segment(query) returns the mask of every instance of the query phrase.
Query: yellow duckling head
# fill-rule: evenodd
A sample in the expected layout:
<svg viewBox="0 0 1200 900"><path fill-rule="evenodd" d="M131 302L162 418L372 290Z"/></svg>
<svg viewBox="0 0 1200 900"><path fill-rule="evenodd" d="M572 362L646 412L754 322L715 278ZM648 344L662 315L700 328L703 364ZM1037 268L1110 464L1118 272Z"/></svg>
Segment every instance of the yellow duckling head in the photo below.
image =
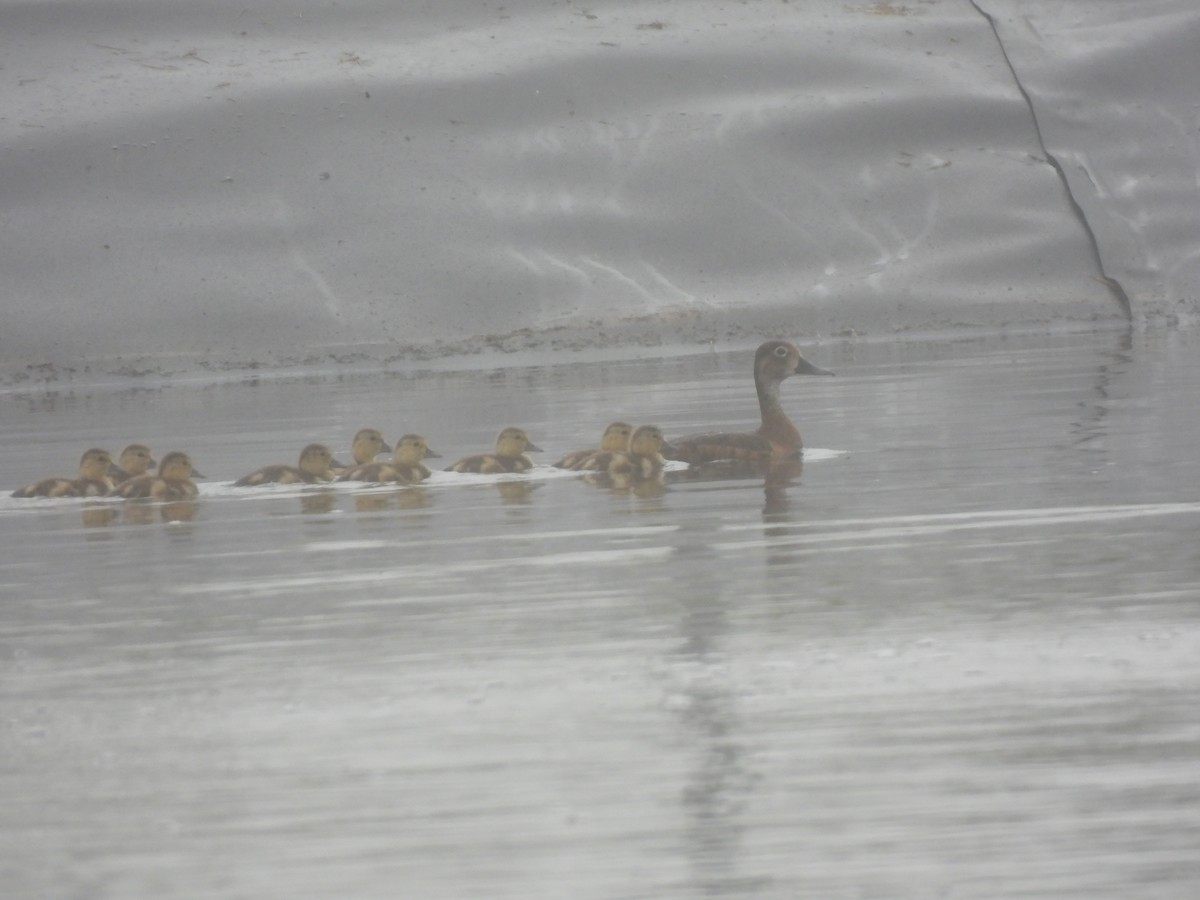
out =
<svg viewBox="0 0 1200 900"><path fill-rule="evenodd" d="M90 448L83 453L79 465L79 473L81 478L93 481L103 481L107 478L113 461L111 455L108 451L97 448Z"/></svg>
<svg viewBox="0 0 1200 900"><path fill-rule="evenodd" d="M352 441L351 450L355 463L360 465L372 462L378 454L392 451L392 447L385 441L381 432L373 428L364 428L357 432Z"/></svg>
<svg viewBox="0 0 1200 900"><path fill-rule="evenodd" d="M397 440L394 454L394 458L397 463L407 466L417 465L425 458L440 458L440 454L430 449L425 438L416 434L406 434Z"/></svg>
<svg viewBox="0 0 1200 900"><path fill-rule="evenodd" d="M527 434L523 429L515 427L507 427L501 431L497 438L495 446L497 456L508 458L514 458L519 457L527 451L541 452L541 448L532 442Z"/></svg>
<svg viewBox="0 0 1200 900"><path fill-rule="evenodd" d="M604 431L599 448L602 451L616 452L625 450L629 448L629 442L634 429L629 423L616 421L609 424Z"/></svg>
<svg viewBox="0 0 1200 900"><path fill-rule="evenodd" d="M629 449L632 453L645 456L655 457L659 456L665 444L665 440L662 432L657 426L649 425L638 426L631 435L629 443Z"/></svg>
<svg viewBox="0 0 1200 900"><path fill-rule="evenodd" d="M122 450L116 463L119 468L119 474L129 477L138 477L157 465L150 448L140 444L131 444Z"/></svg>
<svg viewBox="0 0 1200 900"><path fill-rule="evenodd" d="M297 468L309 475L319 478L332 478L330 468L333 462L333 454L327 446L314 443L304 447L300 455Z"/></svg>
<svg viewBox="0 0 1200 900"><path fill-rule="evenodd" d="M159 464L159 477L169 481L180 481L189 479L196 474L190 457L182 451L173 451L164 455Z"/></svg>

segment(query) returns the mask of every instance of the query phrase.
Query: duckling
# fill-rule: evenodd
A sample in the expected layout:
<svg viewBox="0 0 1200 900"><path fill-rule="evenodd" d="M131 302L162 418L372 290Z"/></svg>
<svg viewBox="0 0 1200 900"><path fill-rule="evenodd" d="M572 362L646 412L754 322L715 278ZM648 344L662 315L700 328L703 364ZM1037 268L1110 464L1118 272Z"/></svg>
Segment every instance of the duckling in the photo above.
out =
<svg viewBox="0 0 1200 900"><path fill-rule="evenodd" d="M80 497L105 496L113 490L114 484L109 475L112 459L108 451L97 448L91 448L84 452L79 462L79 476L73 479L68 477L56 477L46 478L13 492L12 496L16 498L47 497Z"/></svg>
<svg viewBox="0 0 1200 900"><path fill-rule="evenodd" d="M628 448L630 437L634 428L628 423L617 421L609 424L603 433L598 450L594 449L580 450L569 453L553 465L557 468L568 469L575 469L587 458L598 452L608 451L613 452L623 451Z"/></svg>
<svg viewBox="0 0 1200 900"><path fill-rule="evenodd" d="M372 462L356 466L342 473L337 481L354 481L380 483L392 482L411 484L422 481L432 473L420 460L427 458L440 458L440 454L430 449L425 438L416 434L406 434L397 441L393 460L389 462Z"/></svg>
<svg viewBox="0 0 1200 900"><path fill-rule="evenodd" d="M157 463L153 458L151 450L146 446L139 444L132 444L127 446L122 450L116 463L111 466L109 474L115 484L119 484L130 479L144 474L152 468L156 467Z"/></svg>
<svg viewBox="0 0 1200 900"><path fill-rule="evenodd" d="M664 463L663 450L670 452L675 448L665 442L661 429L652 425L642 425L632 432L626 451L598 451L581 460L577 468L586 471L604 473L615 478L619 477L626 481L653 478L661 473Z"/></svg>
<svg viewBox="0 0 1200 900"><path fill-rule="evenodd" d="M781 340L771 340L762 344L756 352L753 371L762 420L761 426L753 433L710 433L691 435L673 441L667 458L694 463L728 459L768 463L794 457L802 450L801 435L782 409L779 397L780 383L793 374L826 375L834 374L807 361L794 344Z"/></svg>
<svg viewBox="0 0 1200 900"><path fill-rule="evenodd" d="M195 499L199 491L191 478L195 472L190 458L185 452L173 451L166 454L160 462L157 475L143 474L118 485L113 494L127 498L145 498L172 501Z"/></svg>
<svg viewBox="0 0 1200 900"><path fill-rule="evenodd" d="M296 467L285 464L274 464L263 467L235 481L233 486L253 486L271 483L289 484L302 483L325 483L333 480L335 476L331 469L333 462L333 455L326 445L313 443L303 447Z"/></svg>
<svg viewBox="0 0 1200 900"><path fill-rule="evenodd" d="M385 452L392 452L392 448L384 439L380 431L373 428L363 428L356 433L352 442L351 451L354 462L351 466L340 465L335 461L331 467L334 474L338 475L342 474L350 468L372 462L378 454Z"/></svg>
<svg viewBox="0 0 1200 900"><path fill-rule="evenodd" d="M480 454L462 458L449 467L445 471L491 474L524 472L533 467L533 461L525 455L526 451L541 452L541 448L532 443L524 430L514 427L508 427L501 431L496 441L494 454Z"/></svg>

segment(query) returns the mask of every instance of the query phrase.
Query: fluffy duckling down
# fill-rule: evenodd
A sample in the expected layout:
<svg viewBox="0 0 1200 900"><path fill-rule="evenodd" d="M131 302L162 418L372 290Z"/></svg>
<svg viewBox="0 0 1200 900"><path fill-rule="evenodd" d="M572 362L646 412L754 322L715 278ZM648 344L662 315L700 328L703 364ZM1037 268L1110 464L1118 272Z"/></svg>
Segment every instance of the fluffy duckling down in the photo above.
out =
<svg viewBox="0 0 1200 900"><path fill-rule="evenodd" d="M344 474L349 468L373 462L378 453L392 452L393 448L387 443L379 430L372 428L363 428L356 433L352 441L351 450L353 461L350 467L333 461L332 468L335 475Z"/></svg>
<svg viewBox="0 0 1200 900"><path fill-rule="evenodd" d="M507 427L501 431L496 440L494 453L480 454L464 457L448 467L446 471L488 474L517 473L526 471L533 467L533 461L526 455L526 451L541 452L541 448L534 444L523 429L515 427Z"/></svg>
<svg viewBox="0 0 1200 900"><path fill-rule="evenodd" d="M235 481L233 486L253 486L271 483L287 484L306 483L325 483L333 480L335 476L332 470L333 454L327 446L314 443L305 446L301 452L296 466L284 464L274 464L263 467Z"/></svg>
<svg viewBox="0 0 1200 900"><path fill-rule="evenodd" d="M582 460L577 468L581 470L602 473L628 480L656 478L661 472L665 462L663 451L672 451L670 445L666 443L661 429L652 425L643 425L634 430L630 438L628 449L621 451L599 451Z"/></svg>
<svg viewBox="0 0 1200 900"><path fill-rule="evenodd" d="M609 424L604 431L598 448L579 450L569 453L552 465L557 468L568 469L578 469L580 464L589 457L598 452L616 452L628 449L630 438L633 432L633 426L625 422L616 421Z"/></svg>
<svg viewBox="0 0 1200 900"><path fill-rule="evenodd" d="M139 444L130 444L122 450L117 460L110 468L109 474L115 485L133 478L144 474L157 465L151 451L147 446Z"/></svg>
<svg viewBox="0 0 1200 900"><path fill-rule="evenodd" d="M105 450L97 448L90 448L82 455L79 465L79 474L77 478L63 477L52 477L41 480L14 491L12 496L18 498L45 497L83 497L104 496L112 491L114 484L109 475L112 464L111 454Z"/></svg>
<svg viewBox="0 0 1200 900"><path fill-rule="evenodd" d="M142 498L166 501L189 500L195 498L198 493L197 487L191 479L195 472L191 459L185 452L174 451L164 455L159 464L157 475L147 473L129 480L119 485L113 493L118 496L129 498Z"/></svg>
<svg viewBox="0 0 1200 900"><path fill-rule="evenodd" d="M431 473L422 460L429 458L439 458L440 454L429 448L426 440L423 436L415 434L406 434L397 440L392 462L371 462L355 466L346 471L339 477L337 481L356 481L360 482L414 484L428 478Z"/></svg>

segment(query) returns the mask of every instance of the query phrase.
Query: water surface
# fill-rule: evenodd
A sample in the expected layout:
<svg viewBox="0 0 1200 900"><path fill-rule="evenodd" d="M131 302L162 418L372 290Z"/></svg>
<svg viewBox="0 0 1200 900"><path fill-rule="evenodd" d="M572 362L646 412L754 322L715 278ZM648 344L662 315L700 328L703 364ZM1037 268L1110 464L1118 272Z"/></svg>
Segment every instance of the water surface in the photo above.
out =
<svg viewBox="0 0 1200 900"><path fill-rule="evenodd" d="M661 489L613 491L541 469L525 479L436 476L425 488L398 490L231 489L232 479L320 439L343 453L358 426L425 433L446 461L487 447L502 424L522 424L545 450L541 461L594 441L610 418L656 423L674 435L711 425L754 426L751 352L459 372L415 372L1 395L0 468L9 487L71 467L83 448L146 441L158 452L186 448L209 477L196 506L160 511L105 502L0 500L0 704L1 876L11 896L156 898L229 896L699 898L1080 896L1194 897L1200 888L1200 540L1200 426L1190 413L1200 387L1194 334L1158 333L811 346L806 354L838 375L786 382L783 399L814 451L790 479L671 476Z"/></svg>

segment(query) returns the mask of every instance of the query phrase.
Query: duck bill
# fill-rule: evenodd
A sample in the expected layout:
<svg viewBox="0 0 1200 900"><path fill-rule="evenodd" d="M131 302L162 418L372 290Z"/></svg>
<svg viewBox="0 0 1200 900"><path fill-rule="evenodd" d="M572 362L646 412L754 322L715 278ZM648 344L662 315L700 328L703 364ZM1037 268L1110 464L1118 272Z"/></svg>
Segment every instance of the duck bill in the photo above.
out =
<svg viewBox="0 0 1200 900"><path fill-rule="evenodd" d="M800 357L799 361L793 372L798 375L816 375L833 376L835 373L815 365L804 358Z"/></svg>
<svg viewBox="0 0 1200 900"><path fill-rule="evenodd" d="M394 448L385 442L381 446L379 453L389 453L393 452Z"/></svg>
<svg viewBox="0 0 1200 900"><path fill-rule="evenodd" d="M525 450L535 452L544 452L540 447L535 444L531 442L527 442L526 445Z"/></svg>
<svg viewBox="0 0 1200 900"><path fill-rule="evenodd" d="M330 460L330 467L333 468L344 469L348 468L347 464L335 458Z"/></svg>
<svg viewBox="0 0 1200 900"><path fill-rule="evenodd" d="M665 441L661 445L659 453L665 458L670 459L675 459L675 456L678 452L677 448L669 442Z"/></svg>
<svg viewBox="0 0 1200 900"><path fill-rule="evenodd" d="M193 466L191 477L195 478L199 478L203 479L208 477L205 475L194 467Z"/></svg>
<svg viewBox="0 0 1200 900"><path fill-rule="evenodd" d="M424 454L424 458L440 458L443 456L441 454L427 447Z"/></svg>

